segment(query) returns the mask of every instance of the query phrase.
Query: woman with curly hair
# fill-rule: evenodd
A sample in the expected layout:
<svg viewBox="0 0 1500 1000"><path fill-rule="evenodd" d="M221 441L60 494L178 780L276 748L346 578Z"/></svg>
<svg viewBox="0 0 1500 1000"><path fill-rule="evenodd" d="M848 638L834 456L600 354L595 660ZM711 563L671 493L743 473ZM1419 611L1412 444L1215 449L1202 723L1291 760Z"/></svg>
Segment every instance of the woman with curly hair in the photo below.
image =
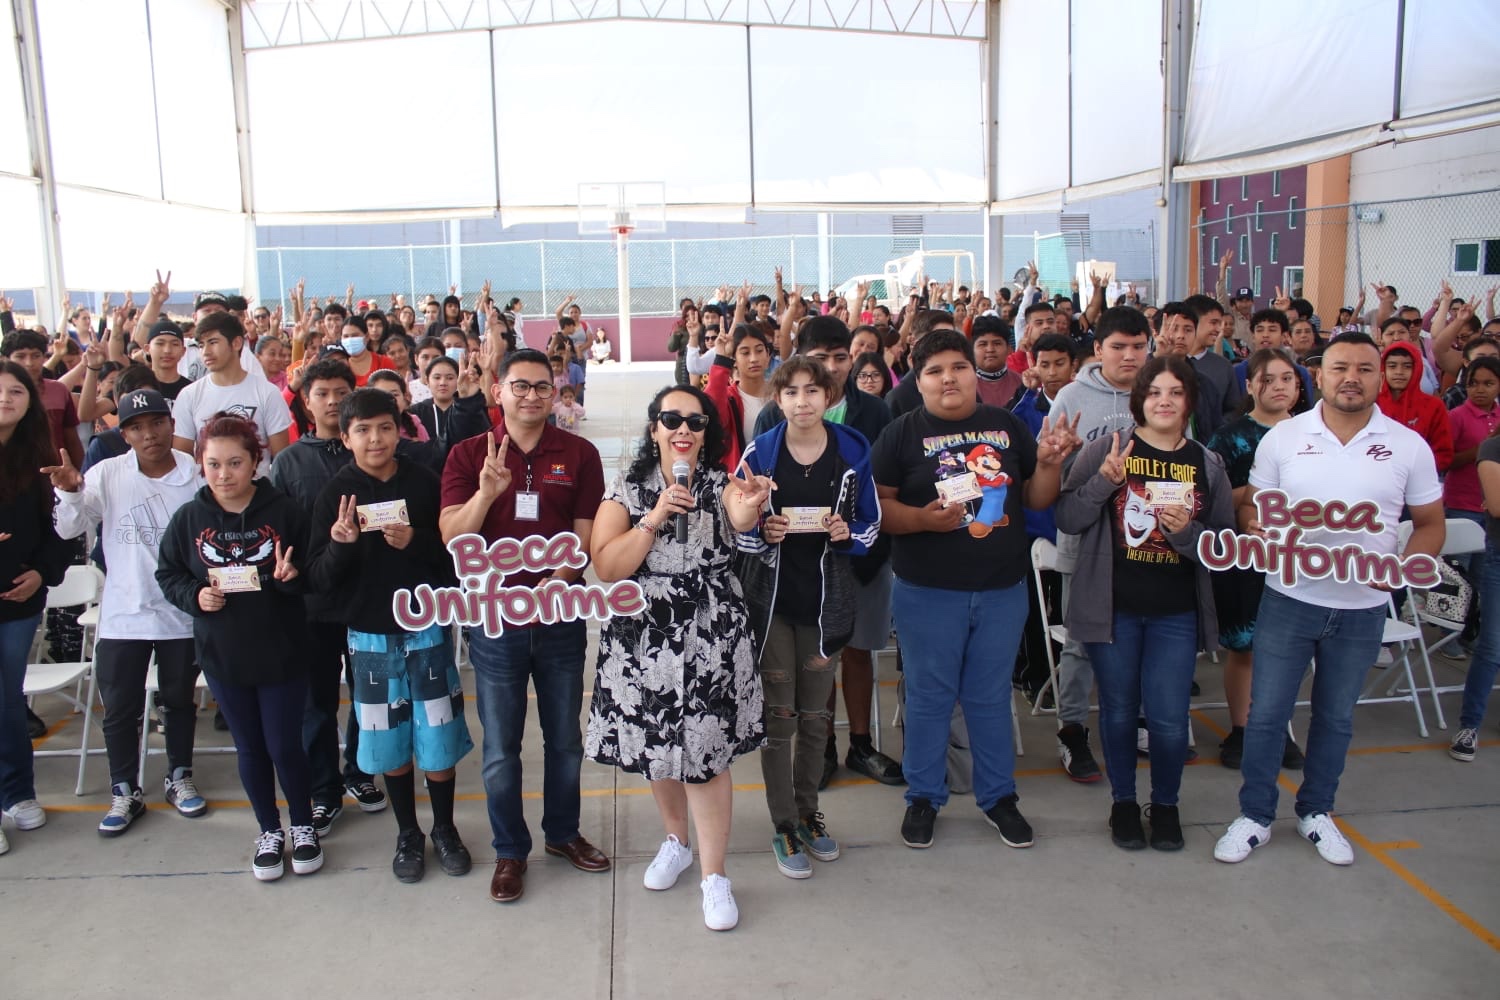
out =
<svg viewBox="0 0 1500 1000"><path fill-rule="evenodd" d="M647 776L668 837L644 875L646 889L667 890L692 863L687 826L690 811L698 831L705 924L714 931L734 928L739 916L724 868L732 805L731 762L761 747L764 735L762 694L742 587L731 569L738 531L753 526L769 493L769 479L731 477L723 470L724 431L711 399L694 387L667 387L649 404L647 430L634 463L606 492L593 526L590 555L601 581L637 580L644 594L647 609L639 616L611 618L602 631L585 751L594 760Z"/></svg>

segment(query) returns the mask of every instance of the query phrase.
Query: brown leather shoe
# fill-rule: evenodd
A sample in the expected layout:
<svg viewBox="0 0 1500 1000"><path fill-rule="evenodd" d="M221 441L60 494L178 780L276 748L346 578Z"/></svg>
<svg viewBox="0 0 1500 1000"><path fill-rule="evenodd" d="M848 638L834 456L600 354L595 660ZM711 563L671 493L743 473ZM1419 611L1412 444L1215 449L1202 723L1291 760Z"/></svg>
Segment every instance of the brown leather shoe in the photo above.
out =
<svg viewBox="0 0 1500 1000"><path fill-rule="evenodd" d="M524 894L524 874L527 868L526 859L501 858L496 861L489 892L493 901L503 903L516 901Z"/></svg>
<svg viewBox="0 0 1500 1000"><path fill-rule="evenodd" d="M609 871L612 866L611 860L601 851L580 835L567 843L559 845L548 843L544 844L546 853L566 859L576 868L582 871L596 873Z"/></svg>

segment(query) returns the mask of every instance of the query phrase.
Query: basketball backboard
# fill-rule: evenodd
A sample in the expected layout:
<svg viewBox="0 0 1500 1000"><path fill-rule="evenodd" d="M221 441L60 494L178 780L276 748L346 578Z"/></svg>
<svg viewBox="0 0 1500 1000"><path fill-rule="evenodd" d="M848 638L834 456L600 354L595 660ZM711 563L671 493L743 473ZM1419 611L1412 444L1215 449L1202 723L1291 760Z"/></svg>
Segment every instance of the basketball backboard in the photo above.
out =
<svg viewBox="0 0 1500 1000"><path fill-rule="evenodd" d="M597 235L625 233L660 233L665 231L664 182L605 182L579 184L579 235Z"/></svg>

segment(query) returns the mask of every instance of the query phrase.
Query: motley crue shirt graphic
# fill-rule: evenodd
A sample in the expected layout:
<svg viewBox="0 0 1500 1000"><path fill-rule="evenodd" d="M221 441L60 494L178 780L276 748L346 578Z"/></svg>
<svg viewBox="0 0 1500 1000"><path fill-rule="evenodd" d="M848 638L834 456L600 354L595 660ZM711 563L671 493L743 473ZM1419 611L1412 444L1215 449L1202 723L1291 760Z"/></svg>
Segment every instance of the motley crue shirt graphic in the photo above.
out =
<svg viewBox="0 0 1500 1000"><path fill-rule="evenodd" d="M893 536L892 559L895 574L906 582L933 588L969 591L1005 588L1023 580L1029 571L1028 542L1022 516L1022 486L1036 471L1036 441L1027 426L1003 408L980 405L970 417L956 422L935 418L922 406L903 415L885 428L872 450L871 465L876 485L897 489L896 499L905 506L922 508L939 499L964 506L964 520L952 532L921 532Z"/></svg>
<svg viewBox="0 0 1500 1000"><path fill-rule="evenodd" d="M1163 507L1185 506L1193 518L1201 513L1207 475L1202 447L1192 440L1173 451L1158 450L1133 435L1131 453L1125 460L1126 480L1109 501L1114 546L1113 589L1116 610L1155 616L1192 611L1196 605L1194 565L1174 549L1164 534L1158 518Z"/></svg>

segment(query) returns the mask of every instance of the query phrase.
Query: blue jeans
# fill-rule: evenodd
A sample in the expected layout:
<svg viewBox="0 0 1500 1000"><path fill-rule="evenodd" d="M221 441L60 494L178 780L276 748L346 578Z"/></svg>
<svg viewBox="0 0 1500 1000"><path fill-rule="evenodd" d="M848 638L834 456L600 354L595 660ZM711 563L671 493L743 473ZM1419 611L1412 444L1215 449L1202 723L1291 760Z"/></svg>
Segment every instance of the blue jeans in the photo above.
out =
<svg viewBox="0 0 1500 1000"><path fill-rule="evenodd" d="M24 619L0 623L0 808L9 808L19 802L35 798L32 743L27 731L27 716L23 688L31 644L42 619L42 613Z"/></svg>
<svg viewBox="0 0 1500 1000"><path fill-rule="evenodd" d="M585 621L576 621L509 630L492 639L475 630L470 636L470 656L475 676L475 695L483 731L483 776L496 858L526 859L533 844L523 813L521 743L526 719L528 678L533 682L544 743L543 810L542 829L547 842L561 845L579 836L581 770L583 749L580 718L583 704L583 670L587 637Z"/></svg>
<svg viewBox="0 0 1500 1000"><path fill-rule="evenodd" d="M1100 745L1115 801L1136 801L1137 721L1144 708L1150 739L1151 803L1167 806L1176 806L1187 754L1190 694L1198 647L1197 614L1192 611L1162 616L1149 616L1116 611L1113 617L1113 642L1086 644L1100 698Z"/></svg>
<svg viewBox="0 0 1500 1000"><path fill-rule="evenodd" d="M904 769L908 785L906 802L925 799L938 809L948 802L946 763L950 726L955 702L962 706L972 754L974 795L982 811L1015 792L1010 679L1029 606L1025 581L1003 589L968 592L916 586L896 577L891 600L901 649L906 687Z"/></svg>
<svg viewBox="0 0 1500 1000"><path fill-rule="evenodd" d="M1352 733L1352 715L1367 675L1379 652L1387 609L1384 604L1372 608L1351 610L1324 608L1293 599L1267 587L1261 601L1254 640L1251 706L1244 739L1240 813L1266 826L1275 820L1278 795L1277 785L1286 738L1286 728L1294 709L1298 690L1309 663L1316 658L1303 780L1297 794L1295 809L1298 818L1331 811Z"/></svg>
<svg viewBox="0 0 1500 1000"><path fill-rule="evenodd" d="M1469 666L1464 690L1460 720L1460 727L1477 729L1483 721L1488 700L1500 666L1500 552L1493 544L1487 543L1482 557L1483 563L1480 575L1483 581L1480 599L1480 632Z"/></svg>

